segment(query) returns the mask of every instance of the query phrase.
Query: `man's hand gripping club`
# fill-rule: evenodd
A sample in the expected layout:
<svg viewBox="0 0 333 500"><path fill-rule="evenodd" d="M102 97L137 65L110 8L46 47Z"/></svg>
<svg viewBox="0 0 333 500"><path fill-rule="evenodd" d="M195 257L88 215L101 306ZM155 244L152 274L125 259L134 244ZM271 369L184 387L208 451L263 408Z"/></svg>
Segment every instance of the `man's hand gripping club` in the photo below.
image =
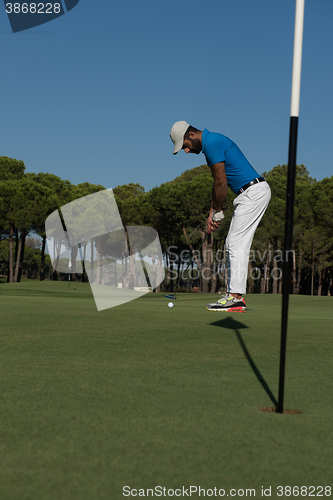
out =
<svg viewBox="0 0 333 500"><path fill-rule="evenodd" d="M221 222L224 218L224 210L218 211L212 208L210 212L209 216L207 220L208 228L208 234L209 234L217 229Z"/></svg>

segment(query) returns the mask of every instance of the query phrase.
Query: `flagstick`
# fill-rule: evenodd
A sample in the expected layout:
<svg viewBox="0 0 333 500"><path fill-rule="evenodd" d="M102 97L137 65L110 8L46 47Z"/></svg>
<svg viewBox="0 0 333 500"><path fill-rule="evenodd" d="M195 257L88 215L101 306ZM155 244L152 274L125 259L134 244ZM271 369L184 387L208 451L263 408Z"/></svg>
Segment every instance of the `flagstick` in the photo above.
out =
<svg viewBox="0 0 333 500"><path fill-rule="evenodd" d="M279 386L278 405L277 403L276 413L283 413L284 391L285 367L288 314L289 296L291 281L291 268L292 260L290 256L292 245L295 183L298 122L299 111L301 72L303 35L304 13L304 0L296 0L293 66L291 103L290 126L289 145L288 168L287 196L286 205L285 234L282 294L283 292L282 307L281 340L280 363Z"/></svg>

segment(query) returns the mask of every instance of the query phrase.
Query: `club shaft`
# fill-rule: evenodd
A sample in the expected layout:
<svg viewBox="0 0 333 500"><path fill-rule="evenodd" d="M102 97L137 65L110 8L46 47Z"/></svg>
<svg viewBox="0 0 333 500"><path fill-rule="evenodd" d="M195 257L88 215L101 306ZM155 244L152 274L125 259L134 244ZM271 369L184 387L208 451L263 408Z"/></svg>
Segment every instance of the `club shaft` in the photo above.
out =
<svg viewBox="0 0 333 500"><path fill-rule="evenodd" d="M180 272L177 280L175 285L173 285L173 280L171 280L172 286L172 290L171 290L174 296L175 296L177 288L182 278L182 276L189 268L192 262L192 258L187 265L185 269L185 271ZM208 236L208 233L206 233L204 238L201 243L199 247L199 248L195 251L200 252L201 249Z"/></svg>

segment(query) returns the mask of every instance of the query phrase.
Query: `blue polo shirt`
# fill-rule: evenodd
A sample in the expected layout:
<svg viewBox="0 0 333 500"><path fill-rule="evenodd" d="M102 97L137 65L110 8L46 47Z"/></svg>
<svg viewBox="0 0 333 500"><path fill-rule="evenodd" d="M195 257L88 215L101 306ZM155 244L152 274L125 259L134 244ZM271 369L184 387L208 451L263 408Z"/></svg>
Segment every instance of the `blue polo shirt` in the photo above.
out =
<svg viewBox="0 0 333 500"><path fill-rule="evenodd" d="M236 144L226 136L218 133L211 133L205 128L202 134L202 151L205 155L208 166L210 167L216 163L225 162L225 170L228 182L228 185L235 194L245 185L260 176L251 165Z"/></svg>

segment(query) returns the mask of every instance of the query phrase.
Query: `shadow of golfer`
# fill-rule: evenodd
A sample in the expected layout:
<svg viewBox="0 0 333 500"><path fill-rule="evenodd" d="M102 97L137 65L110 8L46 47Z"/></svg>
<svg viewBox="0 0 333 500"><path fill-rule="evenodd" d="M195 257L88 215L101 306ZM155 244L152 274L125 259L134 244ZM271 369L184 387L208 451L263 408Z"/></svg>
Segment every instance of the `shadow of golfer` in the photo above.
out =
<svg viewBox="0 0 333 500"><path fill-rule="evenodd" d="M231 317L228 317L221 320L211 323L211 325L221 327L227 329L234 330L238 341L252 369L258 380L264 389L274 405L277 406L277 401L274 396L265 380L264 379L252 358L246 346L241 334L239 330L242 329L248 328L247 326Z"/></svg>

